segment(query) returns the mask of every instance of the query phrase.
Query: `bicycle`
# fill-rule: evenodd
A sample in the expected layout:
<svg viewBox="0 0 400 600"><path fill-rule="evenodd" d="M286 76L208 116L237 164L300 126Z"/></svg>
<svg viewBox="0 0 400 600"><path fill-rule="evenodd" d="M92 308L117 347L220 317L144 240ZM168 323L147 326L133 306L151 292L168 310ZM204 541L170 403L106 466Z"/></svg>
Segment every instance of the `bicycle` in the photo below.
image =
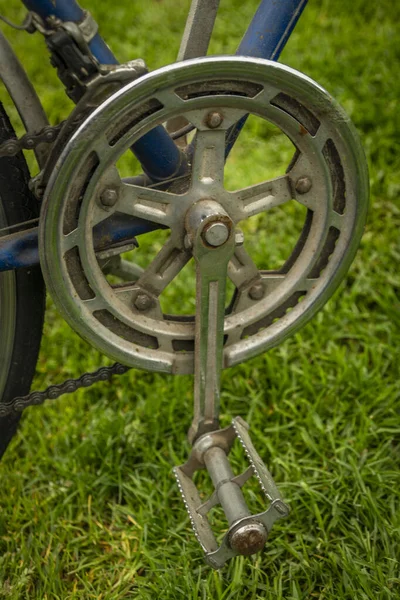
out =
<svg viewBox="0 0 400 600"><path fill-rule="evenodd" d="M188 434L193 447L189 460L174 471L196 535L210 566L220 569L231 556L261 551L274 522L290 512L252 443L243 419L235 418L229 428L219 429L220 370L247 360L284 340L309 320L330 297L343 278L355 254L365 221L368 196L368 175L359 140L345 113L325 91L307 77L275 62L307 2L276 4L263 0L234 57L205 57L218 6L217 1L193 1L177 63L148 74L142 59L119 65L101 38L93 18L73 1L52 2L25 0L30 13L22 28L44 34L57 73L77 107L60 126L49 126L37 96L4 37L0 35L1 76L28 131L17 141L6 116L2 111L0 244L2 352L0 446L3 453L16 429L21 409L136 367L173 374L194 372L194 418ZM118 363L81 378L29 394L39 346L44 309L44 289L41 272L55 304L74 330ZM290 139L296 150L284 175L234 191L224 189L224 165L250 113L271 122ZM303 228L293 252L278 270L259 269L245 247L246 236L236 224L294 200L306 210ZM193 256L196 268L196 316L163 314L160 296ZM138 238L157 229L172 231L164 246L145 271L136 262ZM255 474L270 505L267 510L252 516L240 488ZM221 504L230 527L219 547L206 516L215 504ZM227 456L237 437L245 449L251 467L235 478ZM202 503L192 476L206 468L216 489L208 500ZM131 148L144 173L122 177L117 162ZM31 181L20 150L34 149L40 173ZM235 290L228 298L227 277Z"/></svg>

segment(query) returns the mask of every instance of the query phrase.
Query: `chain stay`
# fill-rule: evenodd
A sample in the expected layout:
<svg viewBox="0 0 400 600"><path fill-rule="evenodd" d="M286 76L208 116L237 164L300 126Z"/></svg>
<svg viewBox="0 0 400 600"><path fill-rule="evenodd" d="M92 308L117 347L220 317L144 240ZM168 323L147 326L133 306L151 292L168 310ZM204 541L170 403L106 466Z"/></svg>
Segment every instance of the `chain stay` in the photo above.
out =
<svg viewBox="0 0 400 600"><path fill-rule="evenodd" d="M54 400L65 394L74 392L81 388L90 387L98 382L110 380L115 375L122 375L131 369L119 363L115 363L111 366L107 366L101 367L95 371L82 374L79 378L66 380L62 383L53 385L42 391L35 391L23 396L16 396L10 403L0 404L0 418L5 417L16 412L21 412L29 406L42 404L47 400Z"/></svg>

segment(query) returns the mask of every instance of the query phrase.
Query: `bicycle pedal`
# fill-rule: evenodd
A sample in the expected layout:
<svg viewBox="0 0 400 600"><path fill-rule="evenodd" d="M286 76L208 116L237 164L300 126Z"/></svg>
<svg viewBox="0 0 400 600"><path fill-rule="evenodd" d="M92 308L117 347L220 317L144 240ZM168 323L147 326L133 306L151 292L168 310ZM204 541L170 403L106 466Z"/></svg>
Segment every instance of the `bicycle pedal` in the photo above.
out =
<svg viewBox="0 0 400 600"><path fill-rule="evenodd" d="M237 555L250 555L262 550L275 521L288 515L290 509L283 501L272 477L252 444L248 431L249 425L240 417L235 417L229 427L208 433L200 437L194 444L189 460L179 467L175 467L174 471L183 500L189 515L194 532L205 554L206 562L215 569L221 568L229 559ZM266 497L270 502L268 509L260 513L252 515L247 506L241 488L252 475L256 476ZM217 504L221 505L229 524L229 528L219 547L207 516L208 512ZM236 438L240 441L251 465L240 475L234 476L228 456ZM206 502L202 502L193 478L194 472L206 468L212 480L215 490Z"/></svg>

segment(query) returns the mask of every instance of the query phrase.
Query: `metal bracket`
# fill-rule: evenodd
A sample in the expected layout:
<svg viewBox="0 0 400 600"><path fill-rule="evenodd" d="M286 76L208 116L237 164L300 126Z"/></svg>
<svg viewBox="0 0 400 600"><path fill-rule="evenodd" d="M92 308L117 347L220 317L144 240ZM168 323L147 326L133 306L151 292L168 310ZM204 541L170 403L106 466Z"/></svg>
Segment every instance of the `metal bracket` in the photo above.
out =
<svg viewBox="0 0 400 600"><path fill-rule="evenodd" d="M51 64L56 68L60 79L66 88L67 95L76 103L83 97L90 87L108 83L111 78L115 83L117 79L124 84L146 73L147 69L143 60L139 59L120 65L101 65L91 51L88 44L98 32L98 26L88 11L84 11L84 18L79 22L63 21L52 16L44 22L39 15L33 13L32 21L37 30L44 35L51 55Z"/></svg>
<svg viewBox="0 0 400 600"><path fill-rule="evenodd" d="M29 14L32 27L44 35L47 36L51 35L56 29L63 28L71 33L79 43L82 39L88 44L98 32L98 25L88 10L82 10L84 16L81 21L77 22L73 21L63 21L52 15L44 22L42 18L35 12L30 12Z"/></svg>

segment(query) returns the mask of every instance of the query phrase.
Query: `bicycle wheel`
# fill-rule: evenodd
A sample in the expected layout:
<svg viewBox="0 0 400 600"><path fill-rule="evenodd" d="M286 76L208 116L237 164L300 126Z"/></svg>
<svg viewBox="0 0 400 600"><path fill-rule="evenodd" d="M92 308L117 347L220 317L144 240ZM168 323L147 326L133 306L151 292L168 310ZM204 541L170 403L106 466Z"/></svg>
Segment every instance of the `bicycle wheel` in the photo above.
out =
<svg viewBox="0 0 400 600"><path fill-rule="evenodd" d="M32 382L38 355L43 324L45 292L40 267L0 273L0 402L6 403L11 401L14 396L28 394ZM0 229L38 216L39 210L38 203L28 187L29 173L24 157L21 153L13 158L0 158ZM15 432L20 418L19 413L0 418L0 457L2 456ZM0 143L15 135L5 110L0 102Z"/></svg>

